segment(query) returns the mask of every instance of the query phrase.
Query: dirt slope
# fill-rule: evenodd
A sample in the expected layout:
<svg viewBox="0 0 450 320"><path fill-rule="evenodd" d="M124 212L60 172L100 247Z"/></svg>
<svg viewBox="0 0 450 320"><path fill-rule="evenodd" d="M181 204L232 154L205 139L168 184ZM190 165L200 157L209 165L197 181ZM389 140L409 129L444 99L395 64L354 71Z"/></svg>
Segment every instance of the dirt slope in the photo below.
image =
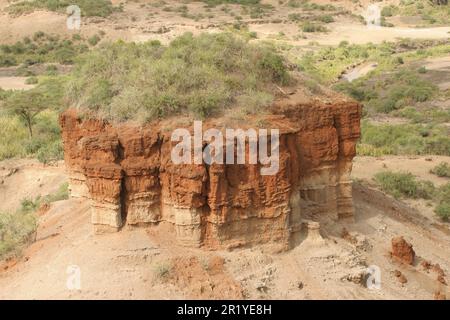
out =
<svg viewBox="0 0 450 320"><path fill-rule="evenodd" d="M438 282L435 271L424 271L420 263L424 260L439 264L446 275L450 269L448 250L450 243L450 231L447 225L437 223L405 204L394 200L375 190L356 184L354 188L355 222L335 222L324 216L320 231L324 240L307 238L299 246L288 252L277 254L268 253L262 246L231 251L206 251L178 246L168 230L173 227L168 224L157 229L129 228L118 233L98 236L93 234L88 209L88 203L77 200L70 200L54 203L51 208L41 219L36 242L27 249L21 259L0 271L0 299L80 299L147 299L218 298L217 287L230 298L281 299L432 299L435 291L448 292L448 287ZM401 235L412 244L417 256L414 266L402 266L389 257L391 238ZM381 268L381 290L370 290L357 283L366 266L373 264ZM81 290L68 290L66 283L69 277L68 268L73 265L79 266L81 273ZM395 274L397 269L407 278L407 283L401 284ZM340 236L345 226L352 237L344 239Z"/></svg>
<svg viewBox="0 0 450 320"><path fill-rule="evenodd" d="M63 183L67 182L64 166L60 163L54 166L45 166L36 160L26 159L19 160L15 159L0 162L0 211L12 211L18 208L23 199L30 199L34 200L37 196L44 196L56 192Z"/></svg>

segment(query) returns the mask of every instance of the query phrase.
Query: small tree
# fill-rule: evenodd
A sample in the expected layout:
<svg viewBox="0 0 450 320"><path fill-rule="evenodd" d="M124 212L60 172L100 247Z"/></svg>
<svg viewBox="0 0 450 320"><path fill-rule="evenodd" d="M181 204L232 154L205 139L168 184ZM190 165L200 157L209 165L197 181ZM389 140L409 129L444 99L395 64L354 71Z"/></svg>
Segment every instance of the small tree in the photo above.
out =
<svg viewBox="0 0 450 320"><path fill-rule="evenodd" d="M8 97L4 103L4 107L9 113L14 114L18 116L24 121L27 126L29 133L30 138L34 137L33 136L33 127L34 120L37 115L48 107L46 96L42 92L33 90L27 91L19 91L15 92Z"/></svg>

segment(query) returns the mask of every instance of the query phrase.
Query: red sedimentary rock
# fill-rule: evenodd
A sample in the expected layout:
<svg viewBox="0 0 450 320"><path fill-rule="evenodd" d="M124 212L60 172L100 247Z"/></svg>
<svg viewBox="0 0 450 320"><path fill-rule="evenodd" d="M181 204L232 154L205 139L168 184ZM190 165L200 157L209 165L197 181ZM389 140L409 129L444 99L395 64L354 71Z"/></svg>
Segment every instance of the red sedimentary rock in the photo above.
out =
<svg viewBox="0 0 450 320"><path fill-rule="evenodd" d="M424 270L428 272L432 267L434 265L430 264L432 263L426 260L424 260L421 262L421 266L422 266Z"/></svg>
<svg viewBox="0 0 450 320"><path fill-rule="evenodd" d="M412 245L407 242L403 237L396 237L391 240L392 246L391 256L403 263L410 265L412 265L414 261L415 255Z"/></svg>
<svg viewBox="0 0 450 320"><path fill-rule="evenodd" d="M192 131L192 123L185 126L178 126L170 118L142 126L128 124L113 124L97 119L82 119L74 108L68 110L60 116L66 164L69 172L71 196L76 197L85 197L92 200L92 222L97 232L117 230L126 225L155 225L163 221L172 223L175 227L175 235L179 242L187 246L230 247L260 243L275 243L286 249L293 236L300 232L303 215L327 214L336 218L353 216L352 189L350 175L357 140L360 136L361 106L356 102L343 99L328 102L315 101L307 103L284 102L273 105L273 112L265 117L264 123L268 123L268 128L280 129L280 157L278 174L265 176L260 174L261 164L232 165L228 164L188 164L176 165L171 160L171 150L176 143L171 141L172 129L183 127ZM210 119L203 122L204 129L209 127L220 128L220 119ZM249 123L248 127L259 128Z"/></svg>

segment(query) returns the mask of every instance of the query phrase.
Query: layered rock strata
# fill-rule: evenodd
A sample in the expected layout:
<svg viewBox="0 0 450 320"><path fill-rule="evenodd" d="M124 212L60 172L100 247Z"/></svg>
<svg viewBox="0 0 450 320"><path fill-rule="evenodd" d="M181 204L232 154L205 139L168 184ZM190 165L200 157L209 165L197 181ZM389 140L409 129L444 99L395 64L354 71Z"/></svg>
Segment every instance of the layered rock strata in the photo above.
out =
<svg viewBox="0 0 450 320"><path fill-rule="evenodd" d="M271 114L257 122L280 130L279 169L275 175L261 175L261 164L174 164L171 159L171 151L175 143L171 141L171 132L175 129L174 120L169 119L143 126L128 124L113 124L97 119L83 119L75 109L69 109L60 116L65 155L65 162L69 172L71 196L91 199L92 222L97 232L116 231L126 225L148 225L155 226L162 222L168 222L174 225L174 236L182 244L188 246L205 246L210 248L233 247L263 243L273 243L283 249L289 247L296 235L301 231L302 219L313 219L318 215L326 214L333 218L353 217L353 211L350 174L357 140L360 136L360 124L361 106L355 102L342 99L338 101L298 103L288 102L274 104ZM218 119L204 121L204 127L218 127ZM184 126L192 131L191 124Z"/></svg>

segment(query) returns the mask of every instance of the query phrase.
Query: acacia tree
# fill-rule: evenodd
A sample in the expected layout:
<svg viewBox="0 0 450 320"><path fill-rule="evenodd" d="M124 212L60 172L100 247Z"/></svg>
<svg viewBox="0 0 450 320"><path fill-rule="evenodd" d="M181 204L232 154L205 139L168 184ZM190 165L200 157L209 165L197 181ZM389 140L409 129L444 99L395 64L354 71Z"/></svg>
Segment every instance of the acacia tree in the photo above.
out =
<svg viewBox="0 0 450 320"><path fill-rule="evenodd" d="M48 107L47 100L45 96L42 92L33 90L27 91L18 91L13 93L8 97L4 103L4 108L10 113L19 116L25 123L28 129L29 135L31 139L33 136L33 126L34 120L37 115Z"/></svg>

